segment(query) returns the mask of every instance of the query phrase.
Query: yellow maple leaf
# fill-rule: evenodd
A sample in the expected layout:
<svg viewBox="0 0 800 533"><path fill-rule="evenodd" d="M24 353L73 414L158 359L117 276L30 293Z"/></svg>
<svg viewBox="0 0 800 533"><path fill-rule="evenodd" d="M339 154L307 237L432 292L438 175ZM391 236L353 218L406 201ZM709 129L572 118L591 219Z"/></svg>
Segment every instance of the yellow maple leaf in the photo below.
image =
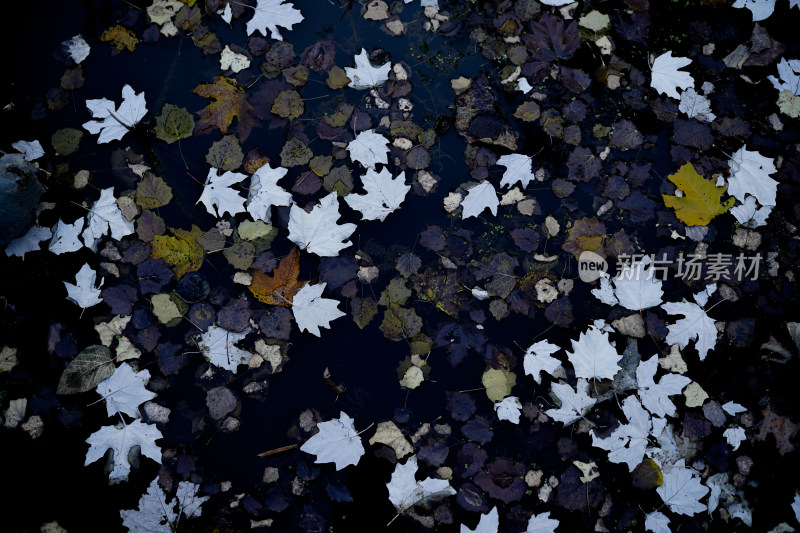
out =
<svg viewBox="0 0 800 533"><path fill-rule="evenodd" d="M720 204L721 195L726 191L726 187L718 187L713 183L705 179L695 171L691 163L686 163L674 174L669 175L668 179L678 187L684 193L684 197L662 195L666 207L674 208L677 218L689 226L707 226L715 216L727 212L736 200L732 197Z"/></svg>
<svg viewBox="0 0 800 533"><path fill-rule="evenodd" d="M162 259L173 268L178 279L187 273L196 271L202 266L205 250L197 241L197 238L203 235L203 231L194 224L191 231L169 228L174 236L155 236L152 242L151 258Z"/></svg>

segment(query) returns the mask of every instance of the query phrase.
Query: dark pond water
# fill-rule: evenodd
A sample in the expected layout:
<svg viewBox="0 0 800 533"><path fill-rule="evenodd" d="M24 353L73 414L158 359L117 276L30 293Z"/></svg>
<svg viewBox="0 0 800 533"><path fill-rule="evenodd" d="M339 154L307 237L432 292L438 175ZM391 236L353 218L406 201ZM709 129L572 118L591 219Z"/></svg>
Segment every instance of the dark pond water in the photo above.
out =
<svg viewBox="0 0 800 533"><path fill-rule="evenodd" d="M194 458L202 492L213 495L205 514L189 530L249 530L249 519L274 518L274 531L312 529L318 513L322 531L380 531L396 514L385 492L394 465L369 452L357 467L336 472L296 450L261 459L257 453L297 442L289 434L301 411L314 408L326 421L344 411L355 419L357 430L393 418L400 408L410 411L409 434L423 423L448 422L454 433L447 440L450 467L465 441L445 408L448 392L478 389L488 361L476 352L452 369L441 347L430 354L431 375L422 388L409 392L398 387L397 364L408 355L408 344L386 341L374 322L362 331L348 318L341 318L318 338L293 332L286 369L268 378L268 392L258 400L241 395L240 430L230 434L211 427L192 433L193 418L204 416L206 385L199 376L207 367L198 355L158 393L157 401L173 410L161 447ZM30 397L29 413L41 412L46 424L43 436L35 440L19 430L3 432L0 442L5 496L0 503L3 531L37 531L41 524L54 519L69 531L122 531L118 509L132 509L160 467L145 458L126 484L108 486L103 461L84 467L85 438L109 421L94 392L57 399L53 392L65 362L47 352L50 324L59 322L80 348L97 342L92 325L110 318L106 309L79 311L64 298L63 280L70 280L81 264L97 257L87 249L60 257L45 252L2 262L2 345L16 345L25 356L3 383L3 409L11 398ZM31 121L31 111L58 82L64 66L52 57L59 43L80 32L92 43L126 12L149 2L27 2L6 5L1 32L6 51L1 106L13 102L13 109L0 112L2 149L18 139L47 139L58 127L78 127L89 118L83 101L92 98L116 98L125 82L147 95L149 122L167 101L196 113L208 103L191 90L219 74L218 55L204 56L186 36L140 45L135 52L109 56L107 46L96 44L83 66L86 86L70 94L66 108ZM321 0L296 2L306 19L284 35L298 54L323 37L335 40L337 65L346 66L361 48L382 48L412 69L414 120L426 128L454 112L451 78L497 70L497 64L483 57L465 29L450 38L424 31L418 5L404 7L418 15L403 39L393 38L361 18L358 2L351 9ZM706 365L694 359L691 377L721 403L733 399L759 414L767 396L787 414L798 414L787 395L796 386L797 360L782 368L764 364L756 347L773 335L788 341L778 323L799 318L788 315L796 301L796 285L770 280L745 290L739 302L717 305L712 317L727 322L746 317L757 317L751 347L720 346ZM493 237L498 225L512 227L521 221L519 215L484 216L462 222L444 214L441 199L469 179L464 140L452 128L434 144L430 170L442 179L430 196L409 195L401 210L382 223L362 221L351 240L381 268L381 277L361 293L377 297L391 277L397 256L411 249L427 264L436 264L436 255L418 244L419 233L431 224L474 231L477 258L483 253L513 247L508 236ZM157 141L144 123L122 141L101 145L85 134L78 152L69 158L70 170L90 169L94 188L114 186L117 193L136 186L114 151L129 146L155 168L173 189L174 200L159 212L169 227L209 229L216 222L196 201L208 169L204 154L221 135L216 131L169 145ZM541 338L566 347L594 318L606 318L609 309L590 296L589 286L578 281L575 260L561 251L557 276L576 280L571 299L575 321L571 328L553 327L540 311L530 318L514 314L500 322L488 319L484 331L491 346L502 347L521 361L524 347ZM496 424L487 450L490 457L505 457L559 478L567 461L588 459L592 440L558 424L533 431L530 425ZM770 440L759 446L744 442L742 447L757 462L744 491L757 513L756 530L763 531L791 518L785 497L797 483L792 476L800 467L796 451L781 457ZM653 163L654 177L641 192L657 199L664 190L664 177L676 169L669 151L672 126L643 117L636 123L644 134L654 136L653 148L613 153L619 161ZM662 505L656 493L633 490L626 467L602 462L603 483L615 501L608 524L630 523L629 510L639 507L649 511ZM562 202L547 183L536 183L525 191L536 198L543 212L562 220L591 216L598 209L595 184L584 184ZM750 31L749 14L681 4L688 20L709 20L709 36L721 43L745 41ZM541 154L536 161L554 176L565 176L567 147L534 125L517 124L523 133L520 152ZM319 74L313 74L302 91L308 117L317 118L343 100L357 106L365 94L349 89L330 91ZM598 516L540 504L535 489L501 513L502 517L549 510L562 523L560 531L591 530ZM82 216L87 192L71 189L63 177L43 199L58 202L58 209L43 216L45 225ZM260 127L242 144L245 153L254 147L277 163L287 129ZM623 228L646 250L657 251L667 246L651 224L634 227L620 215L605 222L609 234ZM651 38L654 51L663 49L668 35L681 35L686 22L670 19L676 2L652 2L652 17L664 30ZM202 272L212 285L235 296L243 291L229 281L234 271L221 254L207 256ZM589 96L599 122L638 115L620 105L621 99L603 92ZM520 364L515 392L524 403L547 404L549 388L523 378ZM414 304L429 336L450 319L429 302ZM453 13L471 12L463 21L490 20L493 4L479 2L480 16L465 3L439 2ZM230 28L218 21L213 27L222 43L246 44L242 18ZM474 526L477 516L453 504L454 525L437 525L436 530L451 531L464 522ZM754 145L772 148L798 141L788 131L777 141L760 129ZM191 326L181 326L161 337L190 349ZM354 502L332 504L328 488L331 483L347 486ZM663 289L673 302L693 293L685 284L667 281ZM765 247L791 247L789 233L765 233ZM664 343L648 337L638 342L644 357L665 351ZM703 521L673 516L673 530L697 531ZM338 398L321 377L325 368L348 389ZM265 466L279 467L282 478L271 488L261 483ZM520 100L498 90L500 108L510 117ZM301 279L317 279L317 259L304 256ZM393 521L390 531L417 531L421 526L406 517ZM302 497L289 497L294 475L309 481ZM671 39L667 46L681 56L699 44ZM779 15L799 17L783 9L765 24L771 34L782 31ZM540 246L539 252L560 253L564 233ZM276 505L275 485L288 503L284 512L269 512L261 506ZM290 251L284 229L272 248L277 257ZM589 52L581 52L571 66L589 69L595 60ZM242 373L213 381L241 391ZM619 44L628 55L639 58L648 51L639 45ZM490 406L478 390L479 414L494 421ZM716 220L711 231L730 236L733 223ZM797 57L800 46L789 34L786 57ZM242 86L256 81L256 67L239 76ZM158 373L154 354L143 354L141 363ZM739 93L745 99L759 99L758 90L744 86ZM732 531L717 519L702 525L712 530ZM342 207L343 221L358 222L357 213ZM725 441L715 429L706 450ZM247 494L237 508L225 508L237 494ZM730 452L719 462L735 469ZM219 493L223 481L233 484L226 494ZM598 8L617 9L612 3L596 2ZM720 249L738 252L728 241ZM621 348L627 339L612 335ZM782 499L767 496L774 489Z"/></svg>

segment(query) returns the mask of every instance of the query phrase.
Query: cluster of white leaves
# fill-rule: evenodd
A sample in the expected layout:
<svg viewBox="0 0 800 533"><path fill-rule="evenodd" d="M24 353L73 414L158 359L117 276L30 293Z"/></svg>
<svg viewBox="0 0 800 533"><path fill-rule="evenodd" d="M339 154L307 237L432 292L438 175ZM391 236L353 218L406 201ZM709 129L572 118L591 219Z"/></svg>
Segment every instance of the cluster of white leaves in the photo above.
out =
<svg viewBox="0 0 800 533"><path fill-rule="evenodd" d="M86 226L82 236L85 246L95 251L98 241L110 231L112 238L120 241L123 237L134 233L134 224L125 218L117 203L114 193L113 186L102 190L100 198L94 203L86 217Z"/></svg>
<svg viewBox="0 0 800 533"><path fill-rule="evenodd" d="M668 396L680 394L691 381L689 378L678 374L670 373L662 377L657 384L654 379L658 366L658 356L654 355L650 359L641 361L636 370L638 393L645 408L654 415L661 417L674 415L677 408Z"/></svg>
<svg viewBox="0 0 800 533"><path fill-rule="evenodd" d="M245 212L244 204L245 200L237 191L231 188L233 184L238 183L245 179L247 175L237 172L227 171L220 176L217 168L209 168L208 176L201 195L196 203L203 203L209 213L216 217L222 217L226 211L231 215L239 213Z"/></svg>
<svg viewBox="0 0 800 533"><path fill-rule="evenodd" d="M687 114L688 118L696 118L701 121L708 122L712 122L716 117L712 111L709 99L705 96L698 93L690 86L680 94L680 99L679 110Z"/></svg>
<svg viewBox="0 0 800 533"><path fill-rule="evenodd" d="M310 213L295 205L291 206L288 224L289 234L288 238L302 249L322 257L334 257L344 248L350 246L352 242L345 240L356 230L356 225L351 223L337 224L340 215L338 209L338 196L337 192L332 192L321 199L318 205L314 206Z"/></svg>
<svg viewBox="0 0 800 533"><path fill-rule="evenodd" d="M778 71L778 78L771 75L766 77L779 92L788 91L796 96L800 96L800 59L793 59L787 60L782 57L777 67Z"/></svg>
<svg viewBox="0 0 800 533"><path fill-rule="evenodd" d="M188 481L181 481L178 485L175 496L172 502L167 504L166 495L158 484L158 476L149 484L147 491L140 497L138 509L130 510L121 510L120 515L123 521L123 525L129 529L129 533L169 533L174 532L181 514L188 518L201 516L201 505L208 500L208 496L196 496L200 486Z"/></svg>
<svg viewBox="0 0 800 533"><path fill-rule="evenodd" d="M494 186L488 181L485 180L469 189L466 197L461 201L462 211L462 220L474 216L479 216L487 207L492 213L492 215L496 215L499 202Z"/></svg>
<svg viewBox="0 0 800 533"><path fill-rule="evenodd" d="M366 50L362 48L361 52L354 56L355 68L349 67L344 68L346 76L351 80L350 87L357 89L366 89L380 86L388 80L388 75L391 69L391 62L388 62L378 67L373 67L370 61Z"/></svg>
<svg viewBox="0 0 800 533"><path fill-rule="evenodd" d="M348 143L347 147L351 160L359 162L366 168L374 169L376 164L380 163L385 165L388 164L389 140L382 135L372 130L366 130L359 133L354 139Z"/></svg>
<svg viewBox="0 0 800 533"><path fill-rule="evenodd" d="M535 181L536 177L532 167L532 157L522 154L510 154L501 156L496 163L507 168L506 169L501 180L500 187L510 187L519 181L524 190L531 181Z"/></svg>
<svg viewBox="0 0 800 533"><path fill-rule="evenodd" d="M123 413L134 418L140 418L139 405L156 397L155 393L145 388L150 378L150 373L147 369L136 372L128 363L122 363L109 378L102 381L97 385L96 390L105 400L108 415L112 416L117 413Z"/></svg>
<svg viewBox="0 0 800 533"><path fill-rule="evenodd" d="M590 326L588 330L580 334L578 341L572 339L572 346L573 352L567 352L568 359L574 368L576 377L590 379L612 379L620 369L618 362L622 357L610 343L606 332L595 326Z"/></svg>
<svg viewBox="0 0 800 533"><path fill-rule="evenodd" d="M115 140L119 140L143 118L147 111L144 92L137 94L127 83L122 90L122 102L117 109L114 102L105 98L88 100L85 102L94 119L83 124L83 127L93 134L99 134L98 143L105 143Z"/></svg>
<svg viewBox="0 0 800 533"><path fill-rule="evenodd" d="M252 35L256 30L266 37L268 31L271 38L281 41L284 40L278 28L279 27L285 28L291 30L293 25L302 22L304 18L300 10L296 9L293 4L284 2L284 0L257 0L257 4L255 8L253 17L247 22L246 27L247 35Z"/></svg>
<svg viewBox="0 0 800 533"><path fill-rule="evenodd" d="M235 344L243 339L252 330L249 328L242 332L235 332L227 330L215 325L209 327L207 331L200 336L199 348L212 364L235 373L239 364L247 364L252 356L252 354L235 346Z"/></svg>
<svg viewBox="0 0 800 533"><path fill-rule="evenodd" d="M391 213L400 207L411 187L405 184L405 175L403 171L394 179L388 169L384 167L379 173L369 168L365 175L361 178L366 194L350 194L344 197L350 207L361 212L364 220L378 220L383 221Z"/></svg>
<svg viewBox="0 0 800 533"><path fill-rule="evenodd" d="M695 347L698 352L700 360L704 360L708 352L715 347L717 340L717 331L714 320L710 318L702 307L707 302L708 298L716 289L716 285L712 284L706 290L693 295L697 303L683 301L679 302L667 302L661 306L669 315L683 315L683 318L668 326L668 334L665 341L669 344L678 344L681 349L685 348L691 340L696 340Z"/></svg>
<svg viewBox="0 0 800 533"><path fill-rule="evenodd" d="M577 380L576 390L566 383L556 383L552 385L551 392L561 401L561 407L554 409L550 409L545 412L549 417L566 425L570 424L583 417L587 410L595 404L596 400L588 395L588 380L581 378Z"/></svg>
<svg viewBox="0 0 800 533"><path fill-rule="evenodd" d="M288 170L281 167L273 168L267 163L258 169L252 176L247 203L247 210L255 220L261 220L268 223L271 221L271 206L290 206L292 202L292 195L276 183L287 174Z"/></svg>
<svg viewBox="0 0 800 533"><path fill-rule="evenodd" d="M638 311L662 304L662 281L657 278L652 267L647 268L651 261L646 255L642 260L632 264L626 264L618 276L613 279L613 288L607 275L600 278L600 288L591 290L593 295L608 305L614 305L618 304L630 310Z"/></svg>
<svg viewBox="0 0 800 533"><path fill-rule="evenodd" d="M689 73L681 71L679 69L690 64L692 59L681 57L673 57L671 50L655 58L651 70L651 86L659 92L676 99L680 98L677 88L684 90L694 85L694 81L692 77Z"/></svg>
<svg viewBox="0 0 800 533"><path fill-rule="evenodd" d="M758 151L748 151L745 145L731 156L728 163L731 170L731 176L728 181L728 193L736 198L741 203L732 208L731 212L739 222L749 227L758 227L766 224L766 220L776 203L778 182L769 176L777 171L773 159L762 156ZM761 206L757 208L756 199Z"/></svg>
<svg viewBox="0 0 800 533"><path fill-rule="evenodd" d="M561 367L561 362L557 359L553 358L552 354L560 350L559 346L552 344L545 340L536 342L527 349L524 358L523 365L525 374L533 377L537 384L541 384L541 372L543 371L553 376L555 371Z"/></svg>
<svg viewBox="0 0 800 533"><path fill-rule="evenodd" d="M321 297L327 283L321 283L314 285L306 283L294 296L292 302L292 311L296 322L300 331L307 331L320 338L320 327L329 328L330 322L346 314L338 309L338 300Z"/></svg>
<svg viewBox="0 0 800 533"><path fill-rule="evenodd" d="M317 424L319 432L306 441L301 447L301 451L317 456L315 463L335 463L337 472L349 465L356 465L365 452L361 439L354 427L354 420L342 411L339 418Z"/></svg>
<svg viewBox="0 0 800 533"><path fill-rule="evenodd" d="M755 197L746 194L744 202L735 206L730 211L732 215L736 218L738 222L747 227L752 228L760 227L766 225L766 220L769 216L774 206L758 206Z"/></svg>
<svg viewBox="0 0 800 533"><path fill-rule="evenodd" d="M776 1L777 0L737 0L731 5L735 8L746 8L750 10L752 14L752 18L754 22L758 22L767 18L773 13Z"/></svg>
<svg viewBox="0 0 800 533"><path fill-rule="evenodd" d="M644 456L653 424L648 413L642 407L636 396L629 396L623 402L622 409L628 421L627 425L620 424L608 437L600 439L593 432L592 437L593 445L609 452L608 459L614 463L626 463L631 472L640 464Z"/></svg>
<svg viewBox="0 0 800 533"><path fill-rule="evenodd" d="M404 464L397 463L395 469L387 486L389 493L389 499L400 514L417 504L431 500L438 500L456 493L447 480L428 478L418 482L415 477L418 467L416 455L412 455Z"/></svg>
<svg viewBox="0 0 800 533"><path fill-rule="evenodd" d="M122 423L117 426L104 426L90 436L86 441L90 446L86 456L85 465L91 464L104 456L109 449L113 450L113 467L109 479L112 484L128 479L131 466L128 459L130 450L135 446L139 446L141 454L161 464L161 449L154 443L163 436L156 426L151 424L145 424L137 419L128 424Z"/></svg>
<svg viewBox="0 0 800 533"><path fill-rule="evenodd" d="M67 290L68 295L68 299L83 309L96 305L103 301L100 289L95 287L97 274L86 262L76 275L76 283L72 284L67 282L63 282ZM102 277L98 286L102 286Z"/></svg>

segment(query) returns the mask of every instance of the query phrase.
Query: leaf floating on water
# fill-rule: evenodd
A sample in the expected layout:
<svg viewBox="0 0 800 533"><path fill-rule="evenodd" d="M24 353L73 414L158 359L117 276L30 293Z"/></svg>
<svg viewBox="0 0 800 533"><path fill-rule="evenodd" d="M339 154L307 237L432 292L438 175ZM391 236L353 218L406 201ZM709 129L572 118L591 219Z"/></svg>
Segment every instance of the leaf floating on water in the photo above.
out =
<svg viewBox="0 0 800 533"><path fill-rule="evenodd" d="M179 140L191 137L195 127L195 121L189 112L184 108L168 103L162 108L161 114L156 117L156 125L155 130L157 138L171 144Z"/></svg>
<svg viewBox="0 0 800 533"><path fill-rule="evenodd" d="M686 163L674 174L669 175L668 179L678 187L684 193L684 197L662 195L666 207L674 208L677 218L689 226L707 226L715 216L725 213L733 204L735 200L731 198L721 203L721 197L727 188L717 186L713 183L705 179L697 173L691 163Z"/></svg>
<svg viewBox="0 0 800 533"><path fill-rule="evenodd" d="M115 368L110 351L106 346L94 345L86 348L77 355L69 364L60 378L56 393L66 395L89 391L94 388L101 382L111 376L114 372Z"/></svg>
<svg viewBox="0 0 800 533"><path fill-rule="evenodd" d="M304 286L306 282L299 282L298 278L300 271L299 259L300 255L297 248L293 248L287 256L281 260L271 276L255 268L252 275L252 282L249 289L259 301L272 305L290 307L295 294Z"/></svg>
<svg viewBox="0 0 800 533"><path fill-rule="evenodd" d="M202 245L198 244L198 239L203 235L203 231L194 224L189 232L181 229L169 228L174 236L155 236L152 242L151 257L155 259L163 259L168 265L172 266L178 279L187 273L199 270L203 262L205 251Z"/></svg>

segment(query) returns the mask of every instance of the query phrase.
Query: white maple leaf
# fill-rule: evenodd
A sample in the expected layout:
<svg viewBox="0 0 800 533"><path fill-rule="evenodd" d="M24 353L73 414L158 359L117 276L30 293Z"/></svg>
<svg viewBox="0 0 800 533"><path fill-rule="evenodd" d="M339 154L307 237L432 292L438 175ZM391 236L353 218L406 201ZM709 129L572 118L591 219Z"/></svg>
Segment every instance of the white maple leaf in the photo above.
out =
<svg viewBox="0 0 800 533"><path fill-rule="evenodd" d="M782 57L777 67L779 77L777 78L771 75L767 77L779 92L788 91L796 96L800 96L800 59L792 59L788 61Z"/></svg>
<svg viewBox="0 0 800 533"><path fill-rule="evenodd" d="M469 189L466 197L461 201L462 211L462 220L474 216L478 216L483 210L487 208L491 211L493 215L496 215L499 202L494 186L489 182L485 180Z"/></svg>
<svg viewBox="0 0 800 533"><path fill-rule="evenodd" d="M657 493L673 512L690 516L707 509L706 505L698 501L709 492L708 488L701 483L698 475L692 469L684 467L684 460L680 459L663 476L663 484L656 489Z"/></svg>
<svg viewBox="0 0 800 533"><path fill-rule="evenodd" d="M98 240L110 231L112 238L120 241L123 237L134 233L134 224L124 217L114 197L114 187L109 187L101 191L100 197L93 205L86 217L87 223L82 235L85 245L94 251Z"/></svg>
<svg viewBox="0 0 800 533"><path fill-rule="evenodd" d="M774 206L769 205L758 208L755 198L748 194L743 203L737 205L730 209L731 214L736 218L738 222L747 227L752 228L760 227L766 225L766 220L769 216Z"/></svg>
<svg viewBox="0 0 800 533"><path fill-rule="evenodd" d="M61 49L68 55L69 55L76 64L80 64L90 54L90 47L83 37L79 34L61 43Z"/></svg>
<svg viewBox="0 0 800 533"><path fill-rule="evenodd" d="M344 68L346 76L351 80L350 87L357 89L364 89L378 87L388 80L388 75L391 69L391 62L387 62L379 67L373 67L370 61L366 50L362 48L361 52L354 56L355 68L349 67Z"/></svg>
<svg viewBox="0 0 800 533"><path fill-rule="evenodd" d="M141 455L152 459L161 464L161 449L154 442L164 437L155 425L143 423L138 419L128 424L123 424L119 427L111 426L105 426L88 437L86 441L90 446L86 456L84 467L103 457L109 448L114 451L113 466L109 479L112 484L128 479L130 464L128 460L130 449L135 446L139 446Z"/></svg>
<svg viewBox="0 0 800 533"><path fill-rule="evenodd" d="M378 220L382 221L391 213L400 207L411 187L405 184L405 176L403 171L393 179L388 169L384 167L379 174L370 168L361 179L365 190L367 194L362 195L352 194L345 196L345 200L351 208L361 211L363 220Z"/></svg>
<svg viewBox="0 0 800 533"><path fill-rule="evenodd" d="M139 405L154 398L157 394L145 388L150 378L149 370L134 371L128 363L122 363L111 376L98 384L96 390L106 401L107 413L110 417L117 413L124 413L134 418L139 418L140 414L138 409Z"/></svg>
<svg viewBox="0 0 800 533"><path fill-rule="evenodd" d="M659 92L676 99L680 99L680 95L677 91L678 87L683 90L693 86L694 82L692 77L689 73L677 70L690 64L692 59L681 57L673 57L671 50L655 58L651 70L651 86Z"/></svg>
<svg viewBox="0 0 800 533"><path fill-rule="evenodd" d="M247 204L247 210L255 220L261 220L268 223L271 221L271 206L290 206L292 202L292 195L276 183L287 174L288 170L282 167L272 168L268 162L253 173L251 180Z"/></svg>
<svg viewBox="0 0 800 533"><path fill-rule="evenodd" d="M712 111L710 103L707 97L699 94L690 86L680 94L680 99L679 110L687 114L688 118L697 118L702 121L707 122L712 122L716 117Z"/></svg>
<svg viewBox="0 0 800 533"><path fill-rule="evenodd" d="M252 354L235 346L235 344L243 339L246 335L250 333L251 329L249 328L242 332L233 332L217 326L210 326L207 331L200 336L199 348L212 364L235 373L239 364L247 364L251 358Z"/></svg>
<svg viewBox="0 0 800 533"><path fill-rule="evenodd" d="M745 145L734 153L728 163L733 174L728 180L728 193L736 198L741 202L745 202L745 194L749 194L755 197L762 206L775 206L778 182L768 176L777 171L773 159L762 156L758 151L747 151Z"/></svg>
<svg viewBox="0 0 800 533"><path fill-rule="evenodd" d="M146 492L140 497L138 509L130 510L120 510L120 515L123 521L123 525L128 528L129 533L169 533L174 532L181 514L188 518L201 516L201 505L208 500L209 496L197 497L199 486L189 481L181 481L178 485L175 496L171 503L167 503L165 494L158 484L158 476L150 484Z"/></svg>
<svg viewBox="0 0 800 533"><path fill-rule="evenodd" d="M658 511L654 511L645 515L645 529L654 533L671 533L669 526L670 521L664 514Z"/></svg>
<svg viewBox="0 0 800 533"><path fill-rule="evenodd" d="M105 143L115 140L119 140L139 122L147 112L144 92L136 94L130 85L125 85L122 90L122 102L117 109L114 102L105 98L88 100L85 102L94 119L84 123L83 127L93 134L99 134L98 143Z"/></svg>
<svg viewBox="0 0 800 533"><path fill-rule="evenodd" d="M389 493L389 499L400 514L417 504L427 500L438 500L456 493L447 480L428 478L419 482L414 478L418 468L416 455L412 455L404 464L397 463L395 469L387 486Z"/></svg>
<svg viewBox="0 0 800 533"><path fill-rule="evenodd" d="M351 223L337 224L340 215L338 209L338 195L335 191L326 196L308 213L296 205L291 205L288 227L290 240L295 243L302 249L322 257L336 257L342 249L350 246L352 242L345 240L356 230L356 225Z"/></svg>
<svg viewBox="0 0 800 533"><path fill-rule="evenodd" d="M550 519L550 512L544 512L537 515L534 513L529 520L526 529L523 533L555 533L555 529L559 526L559 521L555 519Z"/></svg>
<svg viewBox="0 0 800 533"><path fill-rule="evenodd" d="M377 133L372 130L366 130L359 133L354 140L349 142L346 149L350 154L351 161L357 161L362 164L365 168L375 168L376 163L388 164L389 140L382 135Z"/></svg>
<svg viewBox="0 0 800 533"><path fill-rule="evenodd" d="M507 168L503 175L500 185L502 187L510 187L519 181L524 189L531 181L535 181L536 178L532 168L532 157L522 154L510 154L501 156L496 163Z"/></svg>
<svg viewBox="0 0 800 533"><path fill-rule="evenodd" d="M8 257L13 256L17 256L24 259L26 253L40 250L40 243L51 238L53 234L51 229L34 225L22 236L10 242L6 248L5 253Z"/></svg>
<svg viewBox="0 0 800 533"><path fill-rule="evenodd" d="M494 408L497 414L499 420L506 420L519 425L520 411L522 406L518 397L514 396L508 396L501 401L494 404Z"/></svg>
<svg viewBox="0 0 800 533"><path fill-rule="evenodd" d="M493 507L487 514L480 516L480 520L475 529L471 529L465 525L461 524L460 529L460 533L497 533L499 528L499 516L497 508Z"/></svg>
<svg viewBox="0 0 800 533"><path fill-rule="evenodd" d="M586 411L596 403L596 399L592 398L587 394L588 388L588 381L582 378L577 381L576 389L573 390L570 385L563 383L556 383L552 385L552 392L561 402L561 406L556 409L550 409L545 412L549 417L566 425L570 424L583 417Z"/></svg>
<svg viewBox="0 0 800 533"><path fill-rule="evenodd" d="M658 356L654 355L650 359L641 361L636 370L637 383L639 395L645 408L654 415L661 417L674 415L676 407L669 398L670 395L678 395L692 381L688 378L678 374L670 373L662 377L657 385L654 380L658 365Z"/></svg>
<svg viewBox="0 0 800 533"><path fill-rule="evenodd" d="M609 275L605 272L601 272L601 277L599 278L600 284L600 288L591 289L591 294L607 305L617 305L619 302L614 293L614 288L611 283Z"/></svg>
<svg viewBox="0 0 800 533"><path fill-rule="evenodd" d="M592 432L592 444L609 452L608 459L614 463L623 463L627 464L631 472L642 462L648 442L648 437L652 428L650 416L642 407L636 396L629 396L623 402L622 409L628 421L625 425L620 424L607 438L599 438Z"/></svg>
<svg viewBox="0 0 800 533"><path fill-rule="evenodd" d="M33 161L39 158L45 154L45 152L38 140L30 141L25 141L21 140L11 144L14 149L23 154L23 158L27 161Z"/></svg>
<svg viewBox="0 0 800 533"><path fill-rule="evenodd" d="M678 344L681 349L685 348L691 340L696 340L695 347L698 352L700 360L704 360L709 350L713 349L717 341L717 331L714 320L710 318L700 305L690 302L666 302L661 307L670 315L681 315L685 317L668 326L668 334L666 340L668 344ZM708 296L701 296L707 293L701 292L694 296L704 304Z"/></svg>
<svg viewBox="0 0 800 533"><path fill-rule="evenodd" d="M284 0L257 0L257 6L254 8L255 12L252 19L247 22L246 27L247 34L250 35L256 30L266 37L268 29L271 38L282 41L283 37L278 29L280 27L292 30L292 25L302 22L304 18L300 10L296 9L292 3L284 3Z"/></svg>
<svg viewBox="0 0 800 533"><path fill-rule="evenodd" d="M301 451L317 456L315 463L335 463L337 472L349 465L357 465L360 459L365 453L361 438L354 428L354 420L342 411L339 418L317 424L319 432L306 441L300 448Z"/></svg>
<svg viewBox="0 0 800 533"><path fill-rule="evenodd" d="M737 0L731 5L735 8L746 8L750 10L752 14L752 18L754 22L758 22L767 18L773 13L776 1L777 0Z"/></svg>
<svg viewBox="0 0 800 533"><path fill-rule="evenodd" d="M525 374L533 376L534 380L541 385L541 372L544 371L551 375L561 366L561 361L550 356L561 349L559 346L552 344L547 341L538 341L529 347L526 351L523 364Z"/></svg>
<svg viewBox="0 0 800 533"><path fill-rule="evenodd" d="M294 295L292 302L292 311L296 322L301 332L305 330L320 338L319 327L330 328L329 322L346 314L338 309L338 301L334 299L324 298L322 296L326 283L311 285L307 283Z"/></svg>
<svg viewBox="0 0 800 533"><path fill-rule="evenodd" d="M741 426L737 426L726 429L723 434L728 444L731 445L733 451L737 450L741 444L746 438L745 430Z"/></svg>
<svg viewBox="0 0 800 533"><path fill-rule="evenodd" d="M76 275L76 284L72 284L67 282L63 282L67 290L68 294L67 299L68 299L83 309L96 305L103 301L100 289L95 287L97 273L86 262ZM102 277L98 286L102 286Z"/></svg>
<svg viewBox="0 0 800 533"><path fill-rule="evenodd" d="M591 325L586 332L581 333L578 340L572 340L572 346L573 352L567 352L568 359L574 368L576 377L591 379L612 379L620 369L618 362L622 357L610 343L607 333Z"/></svg>
<svg viewBox="0 0 800 533"><path fill-rule="evenodd" d="M795 496L793 502L792 501L791 507L795 515L796 520L800 523L800 494L795 494Z"/></svg>
<svg viewBox="0 0 800 533"><path fill-rule="evenodd" d="M230 187L234 184L240 182L246 178L246 174L228 171L219 176L218 169L211 167L209 171L201 196L196 203L203 203L209 213L216 217L222 217L226 211L231 215L239 213L245 212L244 204L245 200L237 191Z"/></svg>
<svg viewBox="0 0 800 533"><path fill-rule="evenodd" d="M49 244L48 249L55 254L59 255L63 253L76 251L83 248L84 244L80 239L80 234L83 229L85 218L80 218L71 224L64 223L61 219L53 228L53 236Z"/></svg>
<svg viewBox="0 0 800 533"><path fill-rule="evenodd" d="M613 278L615 292L615 296L620 305L630 310L638 311L662 304L662 281L657 278L651 267L645 270L651 262L650 258L646 256L641 260L632 265L626 264L619 276Z"/></svg>

